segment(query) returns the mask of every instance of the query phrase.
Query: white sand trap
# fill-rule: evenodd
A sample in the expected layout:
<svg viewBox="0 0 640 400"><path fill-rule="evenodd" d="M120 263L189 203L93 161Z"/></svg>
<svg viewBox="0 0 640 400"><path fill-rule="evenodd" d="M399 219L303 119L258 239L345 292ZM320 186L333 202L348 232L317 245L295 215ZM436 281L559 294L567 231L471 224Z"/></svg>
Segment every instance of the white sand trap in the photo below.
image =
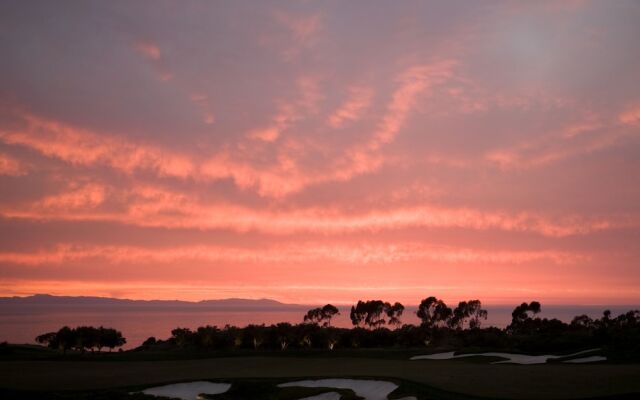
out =
<svg viewBox="0 0 640 400"><path fill-rule="evenodd" d="M508 363L532 365L533 364L544 364L550 359L555 359L571 357L599 350L600 349L591 349L567 355L544 355L536 356L523 354L505 353L494 352L462 354L457 355L453 352L440 353L428 355L416 356L410 358L410 360L437 360L454 359L467 357L480 356L504 358L506 360L496 361L491 364L499 364Z"/></svg>
<svg viewBox="0 0 640 400"><path fill-rule="evenodd" d="M204 381L196 381L193 382L173 384L149 388L142 391L144 393L149 395L160 396L185 400L197 400L199 394L219 394L224 393L229 390L232 384L222 383L215 383Z"/></svg>
<svg viewBox="0 0 640 400"><path fill-rule="evenodd" d="M341 396L339 393L335 392L328 392L309 397L306 397L299 400L340 400Z"/></svg>
<svg viewBox="0 0 640 400"><path fill-rule="evenodd" d="M305 380L285 383L277 386L282 387L322 387L344 389L350 389L354 391L356 395L364 398L367 400L386 400L388 395L395 390L398 386L392 382L368 380L342 379L321 379L319 380Z"/></svg>
<svg viewBox="0 0 640 400"><path fill-rule="evenodd" d="M588 356L590 357L577 358L563 361L566 363L586 363L595 362L606 361L608 357L600 356Z"/></svg>

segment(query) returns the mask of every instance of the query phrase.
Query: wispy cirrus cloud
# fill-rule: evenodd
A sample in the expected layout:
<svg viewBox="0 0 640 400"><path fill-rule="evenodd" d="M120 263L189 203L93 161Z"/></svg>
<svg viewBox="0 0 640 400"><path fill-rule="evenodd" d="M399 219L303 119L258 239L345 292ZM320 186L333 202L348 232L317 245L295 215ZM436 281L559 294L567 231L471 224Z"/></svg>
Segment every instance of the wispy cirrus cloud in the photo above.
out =
<svg viewBox="0 0 640 400"><path fill-rule="evenodd" d="M356 86L351 86L348 91L348 96L346 100L329 116L328 121L329 125L334 128L339 128L348 122L356 120L362 116L371 103L373 95L373 91L370 87Z"/></svg>
<svg viewBox="0 0 640 400"><path fill-rule="evenodd" d="M640 106L634 106L636 107L631 107L626 110L619 115L619 122L624 125L636 125L640 124Z"/></svg>
<svg viewBox="0 0 640 400"><path fill-rule="evenodd" d="M373 138L368 144L368 147L375 150L384 144L393 141L395 137L400 131L402 125L406 123L407 118L418 100L418 96L428 91L436 86L444 83L453 76L456 61L452 60L443 60L429 64L410 67L401 74L397 79L399 83L399 88L393 93L392 98Z"/></svg>
<svg viewBox="0 0 640 400"><path fill-rule="evenodd" d="M57 121L48 119L31 114L22 114L21 117L25 127L17 129L8 129L0 131L0 140L6 144L24 146L32 149L48 157L53 157L77 166L105 165L127 173L132 173L138 170L151 170L163 176L188 177L194 172L195 166L188 156L179 154L152 144L137 143L127 138L100 134Z"/></svg>
<svg viewBox="0 0 640 400"><path fill-rule="evenodd" d="M347 150L345 157L340 160L336 173L336 178L340 180L348 180L355 176L375 171L381 168L387 158L379 152L384 145L393 142L413 110L420 95L428 95L431 90L438 85L442 84L452 77L454 68L457 63L453 60L445 60L423 65L409 67L395 78L399 85L392 94L385 111L372 136L368 138L365 142Z"/></svg>
<svg viewBox="0 0 640 400"><path fill-rule="evenodd" d="M532 140L526 140L509 148L497 149L491 151L484 156L486 160L506 169L511 168L521 169L541 167L569 158L592 153L617 145L634 133L625 127L635 123L634 110L619 114L618 120L603 121L592 114L588 114L586 118L580 121L567 124L561 128Z"/></svg>
<svg viewBox="0 0 640 400"><path fill-rule="evenodd" d="M283 57L286 61L290 61L299 56L301 52L314 46L320 33L324 27L322 14L318 13L305 15L278 11L274 13L274 20L286 29L290 39L288 44L282 52Z"/></svg>
<svg viewBox="0 0 640 400"><path fill-rule="evenodd" d="M8 39L0 41L0 54L11 63L0 63L0 229L8 240L0 240L0 253L21 263L0 262L0 293L13 293L9 278L27 294L30 290L85 293L118 293L117 284L140 297L134 288L157 285L157 296L219 297L223 294L357 300L366 290L316 284L326 274L413 301L430 286L467 293L563 296L572 286L582 287L576 301L637 299L640 274L632 264L639 254L632 240L640 228L637 149L640 144L638 108L640 49L629 41L640 36L640 25L631 23L628 4L602 7L594 3L465 5L428 3L360 5L317 2L211 2L188 7L122 9L110 3L101 6L101 13L55 5L3 7L0 1L0 23ZM215 287L215 292L198 291L197 285Z"/></svg>
<svg viewBox="0 0 640 400"><path fill-rule="evenodd" d="M45 251L17 252L0 252L0 262L23 265L46 265L71 263L97 259L104 260L112 264L170 264L196 261L210 263L222 262L241 263L312 263L323 260L345 264L363 265L372 264L388 264L400 262L414 262L418 261L451 264L477 263L496 264L519 264L543 261L559 264L575 263L584 261L588 258L583 255L557 251L491 251L428 245L423 243L409 243L378 245L352 245L308 243L294 245L274 246L266 248L241 248L197 245L171 248L146 248L126 246L92 246L73 244L61 244Z"/></svg>
<svg viewBox="0 0 640 400"><path fill-rule="evenodd" d="M26 165L17 159L7 154L0 153L0 175L16 176L21 176L26 174L28 169Z"/></svg>
<svg viewBox="0 0 640 400"><path fill-rule="evenodd" d="M453 208L431 205L408 206L358 212L316 207L277 211L261 211L228 203L214 204L199 202L184 193L168 191L157 187L141 186L115 194L114 198L123 202L115 210L99 207L105 200L105 193L114 192L93 183L58 194L46 197L31 204L0 209L0 215L6 218L16 218L37 220L110 221L133 225L174 229L220 229L241 232L253 231L267 234L282 235L301 233L313 233L332 234L420 228L446 229L495 230L511 232L528 232L550 237L560 237L589 234L605 230L637 227L640 222L626 215L600 217L569 215L560 217L548 216L533 212L511 212L491 211L469 208Z"/></svg>
<svg viewBox="0 0 640 400"><path fill-rule="evenodd" d="M215 154L205 159L191 154L181 153L149 143L136 142L121 136L99 133L28 113L20 113L25 128L0 131L0 140L7 144L26 146L43 154L79 166L105 165L129 174L141 171L150 171L162 176L207 180L231 179L242 189L256 188L260 195L271 197L280 197L297 192L310 185L334 181L347 181L358 175L374 172L382 166L386 157L381 151L383 146L393 141L408 117L419 95L426 94L433 86L443 83L452 74L453 60L408 68L397 77L398 87L391 96L385 112L372 135L362 144L357 144L343 151L334 151L326 166L315 169L302 168L301 147L294 138L277 150L278 154L274 162L267 165L255 165L251 151L234 152L233 147L221 149ZM296 122L315 112L318 102L322 99L316 79L305 78L299 81L300 96L294 102L282 102L270 126L248 132L248 138L272 143L280 138L284 130L291 129ZM205 101L201 96L192 101L200 102Z"/></svg>
<svg viewBox="0 0 640 400"><path fill-rule="evenodd" d="M287 103L281 103L276 114L272 118L271 124L266 127L255 129L249 132L247 136L251 139L260 140L266 142L273 142L280 138L284 130L290 127L294 122L300 118L299 112L295 105Z"/></svg>

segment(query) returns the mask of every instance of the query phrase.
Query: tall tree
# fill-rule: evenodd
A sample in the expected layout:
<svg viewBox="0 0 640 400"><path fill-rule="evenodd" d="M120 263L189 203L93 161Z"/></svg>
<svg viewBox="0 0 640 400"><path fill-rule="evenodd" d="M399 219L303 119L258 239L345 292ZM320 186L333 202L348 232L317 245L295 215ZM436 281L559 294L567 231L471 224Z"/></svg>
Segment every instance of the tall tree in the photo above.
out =
<svg viewBox="0 0 640 400"><path fill-rule="evenodd" d="M520 305L516 307L512 313L512 320L511 324L507 327L507 331L512 333L519 332L524 332L528 331L532 329L533 316L537 314L541 311L541 304L535 300L530 303L524 302Z"/></svg>
<svg viewBox="0 0 640 400"><path fill-rule="evenodd" d="M281 350L285 351L293 340L294 336L293 329L291 323L278 323L275 328L277 339L279 345Z"/></svg>
<svg viewBox="0 0 640 400"><path fill-rule="evenodd" d="M45 345L50 348L58 348L57 333L58 332L50 332L40 335L35 338L35 341L40 344Z"/></svg>
<svg viewBox="0 0 640 400"><path fill-rule="evenodd" d="M121 332L115 329L111 328L104 329L105 330L102 344L110 350L111 352L114 348L123 346L126 342L126 338L124 338Z"/></svg>
<svg viewBox="0 0 640 400"><path fill-rule="evenodd" d="M520 305L516 307L512 313L512 324L518 324L530 319L541 311L541 304L535 300L530 303L524 302Z"/></svg>
<svg viewBox="0 0 640 400"><path fill-rule="evenodd" d="M317 325L321 326L326 327L330 326L331 320L334 316L340 314L338 309L334 306L330 304L325 305L325 306L309 310L303 319L303 322Z"/></svg>
<svg viewBox="0 0 640 400"><path fill-rule="evenodd" d="M469 328L473 329L481 327L481 319L487 319L488 312L482 308L480 300L471 300L469 301L461 301L453 311L451 319L449 321L449 326L456 329L463 329L468 321Z"/></svg>
<svg viewBox="0 0 640 400"><path fill-rule="evenodd" d="M356 326L364 325L372 329L378 328L386 324L387 322L391 325L400 325L400 317L404 310L404 306L396 302L393 306L389 302L385 302L381 300L369 300L367 301L359 301L356 305L351 307L350 317L353 325ZM384 317L389 317L388 321Z"/></svg>
<svg viewBox="0 0 640 400"><path fill-rule="evenodd" d="M392 305L385 303L386 307L385 311L388 318L388 324L392 326L398 326L402 324L400 318L404 311L405 307L401 303L397 302Z"/></svg>
<svg viewBox="0 0 640 400"><path fill-rule="evenodd" d="M323 325L324 327L330 326L332 318L337 315L340 315L340 313L337 307L336 307L331 304L326 304L326 305L322 307L322 312L321 310Z"/></svg>
<svg viewBox="0 0 640 400"><path fill-rule="evenodd" d="M481 327L481 320L486 320L488 317L488 311L482 308L481 300L471 300L468 302L469 318L469 328L474 329Z"/></svg>
<svg viewBox="0 0 640 400"><path fill-rule="evenodd" d="M76 333L76 346L82 351L88 349L92 351L98 346L99 340L99 332L96 328L88 326L82 326L75 329Z"/></svg>
<svg viewBox="0 0 640 400"><path fill-rule="evenodd" d="M432 296L422 300L418 308L417 315L421 320L423 325L430 328L438 326L443 326L447 324L452 315L452 310L447 306L445 302Z"/></svg>

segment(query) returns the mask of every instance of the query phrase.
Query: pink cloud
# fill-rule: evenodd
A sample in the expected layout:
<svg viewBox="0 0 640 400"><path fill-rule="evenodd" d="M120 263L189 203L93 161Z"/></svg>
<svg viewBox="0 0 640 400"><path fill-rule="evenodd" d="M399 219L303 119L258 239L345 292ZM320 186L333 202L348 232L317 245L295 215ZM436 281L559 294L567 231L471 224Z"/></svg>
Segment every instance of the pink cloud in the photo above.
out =
<svg viewBox="0 0 640 400"><path fill-rule="evenodd" d="M308 113L313 114L317 112L319 103L323 100L324 97L320 90L320 78L313 76L303 76L297 80L297 84L300 94L300 98L299 103L302 109Z"/></svg>
<svg viewBox="0 0 640 400"><path fill-rule="evenodd" d="M156 146L134 142L124 138L99 134L60 122L47 119L30 114L24 114L22 118L26 126L22 129L7 130L0 133L0 140L8 144L25 146L33 149L44 155L57 158L71 164L88 166L96 164L106 165L129 174L137 170L150 170L155 171L162 176L188 177L192 174L195 168L190 158Z"/></svg>
<svg viewBox="0 0 640 400"><path fill-rule="evenodd" d="M349 95L345 102L329 116L328 121L329 125L334 128L341 128L346 122L355 121L362 116L362 115L370 105L373 95L373 91L371 88L358 86L353 86L348 89Z"/></svg>
<svg viewBox="0 0 640 400"><path fill-rule="evenodd" d="M416 66L407 69L398 79L400 86L394 93L391 101L387 107L387 111L373 139L369 144L369 148L377 149L380 145L391 142L399 132L401 127L405 122L410 112L414 107L419 95L437 85L444 83L453 76L453 69L457 62L451 60L447 60L426 65Z"/></svg>
<svg viewBox="0 0 640 400"><path fill-rule="evenodd" d="M283 132L293 126L293 124L311 114L315 114L318 110L318 103L322 100L323 96L319 88L319 83L317 77L307 76L298 77L296 84L298 91L297 98L292 101L280 101L277 112L271 119L271 124L267 126L250 131L247 135L250 139L260 140L266 142L273 142L280 138Z"/></svg>
<svg viewBox="0 0 640 400"><path fill-rule="evenodd" d="M446 60L424 65L414 66L407 69L397 77L398 87L393 93L387 105L386 111L378 125L372 137L363 143L347 150L345 157L339 160L335 173L335 179L342 180L348 180L355 176L376 171L385 163L386 158L379 152L385 144L391 143L400 132L402 127L406 122L420 95L429 94L430 89L445 82L452 77L456 62L452 60Z"/></svg>
<svg viewBox="0 0 640 400"><path fill-rule="evenodd" d="M103 204L106 198L106 188L101 185L91 183L82 186L72 185L71 190L60 194L52 195L48 196L36 203L35 207L41 207L50 211L61 210L88 209L93 209Z"/></svg>
<svg viewBox="0 0 640 400"><path fill-rule="evenodd" d="M322 15L318 14L308 15L307 16L290 14L282 12L276 12L275 15L276 20L289 31L296 43L303 46L310 46L315 40L316 35L323 29Z"/></svg>
<svg viewBox="0 0 640 400"><path fill-rule="evenodd" d="M21 162L17 159L7 154L0 153L0 175L15 176L21 176L27 174L27 167Z"/></svg>
<svg viewBox="0 0 640 400"><path fill-rule="evenodd" d="M12 64L2 69L5 82L0 99L0 224L4 229L0 247L0 292L113 293L150 297L187 298L253 296L310 301L333 300L350 301L370 295L415 301L431 289L449 296L530 299L533 295L589 303L605 298L638 300L640 274L635 265L640 251L633 241L640 228L637 181L640 116L637 75L638 52L631 42L640 26L625 17L626 8L567 3L522 3L496 7L441 7L435 15L427 4L343 8L319 2L241 4L214 2L174 13L136 7L130 18L106 4L98 32L83 21L96 20L88 8L69 13L57 6L46 10L54 20L75 28L71 33L52 24L29 25L30 10L15 9L8 30L20 43L5 43L3 54ZM342 283L326 282L326 276L339 276Z"/></svg>
<svg viewBox="0 0 640 400"><path fill-rule="evenodd" d="M137 52L141 55L153 61L158 61L162 57L162 53L160 49L156 44L148 42L140 41L135 43L134 47Z"/></svg>
<svg viewBox="0 0 640 400"><path fill-rule="evenodd" d="M202 114L203 122L208 125L215 123L215 118L214 114L211 109L211 107L208 96L203 94L191 94L190 99L200 110Z"/></svg>
<svg viewBox="0 0 640 400"><path fill-rule="evenodd" d="M620 114L618 118L620 123L624 125L636 125L640 124L640 106L636 106L628 109L628 110Z"/></svg>
<svg viewBox="0 0 640 400"><path fill-rule="evenodd" d="M469 263L500 264L520 264L541 261L551 262L557 264L583 262L589 258L581 254L553 251L489 251L428 245L423 243L411 243L376 245L350 245L319 243L303 243L295 245L283 245L254 249L201 245L178 247L148 248L125 246L92 246L68 244L61 244L52 249L32 252L0 252L0 262L25 265L63 264L98 259L104 260L111 264L170 264L196 262L215 263L219 262L268 264L273 263L294 263L301 264L328 261L343 264L365 265L370 264L386 264L404 262L424 262L452 264Z"/></svg>
<svg viewBox="0 0 640 400"><path fill-rule="evenodd" d="M326 165L316 169L302 169L301 164L308 144L297 138L290 138L275 149L275 160L266 165L257 165L255 157L261 149L240 142L232 146L223 147L207 159L202 159L147 143L137 142L115 135L95 132L27 113L20 114L26 127L0 133L0 140L8 144L26 146L50 157L54 157L77 166L106 165L129 174L141 171L152 171L159 175L200 180L232 179L240 189L255 189L261 196L282 197L299 191L311 185L335 181L347 181L355 176L376 171L384 164L386 158L381 152L381 146L392 141L399 132L415 103L417 96L447 79L455 63L448 61L410 68L398 77L399 87L393 94L385 113L372 137L363 144L344 150L333 151ZM297 97L290 101L281 101L278 110L268 126L251 131L246 135L249 139L271 142L280 140L284 131L295 128L296 123L317 112L319 103L323 97L320 92L318 78L310 76L304 76L297 81L299 91ZM208 97L195 93L190 101L208 111Z"/></svg>
<svg viewBox="0 0 640 400"><path fill-rule="evenodd" d="M290 104L283 104L280 105L277 114L272 117L272 124L266 127L253 130L248 133L248 138L255 139L267 142L271 142L275 141L280 137L282 132L290 127L299 117L298 113L295 106Z"/></svg>
<svg viewBox="0 0 640 400"><path fill-rule="evenodd" d="M615 121L604 122L594 114L588 113L582 121L570 123L559 129L545 134L533 139L528 139L510 147L492 150L485 154L484 159L505 169L523 169L544 167L556 162L569 158L592 153L617 145L634 133L628 130L621 129ZM624 126L633 123L633 111L619 115L618 119Z"/></svg>
<svg viewBox="0 0 640 400"><path fill-rule="evenodd" d="M124 224L150 227L202 229L220 229L242 232L252 231L274 235L284 235L302 233L336 234L419 228L448 229L452 228L476 230L499 230L511 232L528 232L550 237L560 237L589 234L605 230L636 227L640 225L640 221L627 215L617 215L598 217L588 217L577 215L547 216L532 212L510 212L490 211L468 208L449 208L424 204L419 206L407 206L360 212L349 212L334 208L305 208L277 211L262 211L226 203L212 204L199 202L184 193L170 191L155 187L140 185L121 193L91 184L29 204L0 209L0 215L5 217L38 220L94 220L118 222ZM113 201L120 199L123 203L116 211L98 207L105 200L104 193L113 193Z"/></svg>
<svg viewBox="0 0 640 400"><path fill-rule="evenodd" d="M249 136L251 139L255 139L267 142L273 142L277 140L280 136L280 129L282 129L282 125L280 126L275 125L277 126L272 126L267 128L261 129L256 130L249 132Z"/></svg>

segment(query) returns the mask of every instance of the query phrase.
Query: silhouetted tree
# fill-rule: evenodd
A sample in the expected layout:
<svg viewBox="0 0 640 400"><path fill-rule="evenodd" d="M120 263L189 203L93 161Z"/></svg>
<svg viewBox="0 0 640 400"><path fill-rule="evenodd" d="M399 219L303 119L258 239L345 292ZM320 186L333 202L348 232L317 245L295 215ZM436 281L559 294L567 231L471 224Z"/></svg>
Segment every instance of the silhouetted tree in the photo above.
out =
<svg viewBox="0 0 640 400"><path fill-rule="evenodd" d="M265 325L257 325L251 324L244 328L244 335L245 339L249 340L252 347L256 350L261 347L264 342L266 338L265 331Z"/></svg>
<svg viewBox="0 0 640 400"><path fill-rule="evenodd" d="M401 303L397 302L392 305L385 303L385 312L388 318L388 324L392 326L398 326L402 324L400 318L404 311L405 307Z"/></svg>
<svg viewBox="0 0 640 400"><path fill-rule="evenodd" d="M372 329L379 328L387 322L383 317L383 316L391 314L389 318L394 318L394 323L399 323L399 317L405 308L400 303L396 303L393 307L390 303L379 300L370 300L368 301L359 301L356 305L351 307L350 317L353 325L358 326L362 324Z"/></svg>
<svg viewBox="0 0 640 400"><path fill-rule="evenodd" d="M206 325L208 326L200 327L195 332L197 346L202 348L209 349L214 348L218 339L220 331L216 326Z"/></svg>
<svg viewBox="0 0 640 400"><path fill-rule="evenodd" d="M456 329L463 329L468 320L468 322L471 329L479 328L481 324L481 319L487 319L488 312L482 308L480 300L471 300L469 301L461 301L453 311L451 319L449 321L449 326Z"/></svg>
<svg viewBox="0 0 640 400"><path fill-rule="evenodd" d="M302 324L295 327L295 335L297 343L300 347L307 348L312 347L313 343L313 334L318 327L316 325L306 324Z"/></svg>
<svg viewBox="0 0 640 400"><path fill-rule="evenodd" d="M142 346L153 346L157 343L157 339L154 337L152 336L148 338L142 343Z"/></svg>
<svg viewBox="0 0 640 400"><path fill-rule="evenodd" d="M96 346L97 348L99 341L99 334L97 329L92 327L86 326L82 326L77 328L76 329L76 347L83 351L86 349L93 351Z"/></svg>
<svg viewBox="0 0 640 400"><path fill-rule="evenodd" d="M104 331L103 342L102 344L110 350L111 352L114 348L123 346L126 342L126 338L124 338L121 332L116 330L112 328L109 328Z"/></svg>
<svg viewBox="0 0 640 400"><path fill-rule="evenodd" d="M58 348L57 332L49 332L44 334L40 335L35 338L35 341L40 344L45 345L50 348Z"/></svg>
<svg viewBox="0 0 640 400"><path fill-rule="evenodd" d="M193 332L188 328L176 328L171 331L172 337L178 347L186 347L194 344L194 340L195 336Z"/></svg>
<svg viewBox="0 0 640 400"><path fill-rule="evenodd" d="M524 302L520 305L516 307L512 313L512 320L511 324L507 327L507 331L511 332L515 332L520 331L520 332L529 331L533 328L534 323L532 317L532 316L537 314L541 311L541 307L540 303L536 301L532 301L531 303Z"/></svg>
<svg viewBox="0 0 640 400"><path fill-rule="evenodd" d="M481 300L472 300L468 302L469 312L469 328L474 329L481 327L481 320L486 320L488 316L488 311L482 308Z"/></svg>
<svg viewBox="0 0 640 400"><path fill-rule="evenodd" d="M452 311L443 301L432 296L422 300L418 308L417 316L421 319L423 326L430 328L447 325L449 320L452 316Z"/></svg>
<svg viewBox="0 0 640 400"><path fill-rule="evenodd" d="M292 325L288 323L278 323L275 328L277 339L281 350L286 350L294 339L294 334Z"/></svg>
<svg viewBox="0 0 640 400"><path fill-rule="evenodd" d="M77 340L76 337L76 333L75 329L72 329L67 326L62 327L56 334L56 340L60 349L62 349L64 354L68 350L73 348L75 345Z"/></svg>
<svg viewBox="0 0 640 400"><path fill-rule="evenodd" d="M36 337L36 342L47 345L48 347L59 349L65 352L70 349L74 348L83 352L87 349L93 351L97 348L99 352L103 347L107 347L111 350L116 347L120 347L126 343L126 339L122 335L122 333L114 329L101 327L97 328L89 326L83 326L72 329L66 326L55 332L50 332Z"/></svg>
<svg viewBox="0 0 640 400"><path fill-rule="evenodd" d="M339 315L339 311L334 305L328 304L320 308L310 309L304 317L303 321L306 323L310 323L326 327L330 326L331 320L335 315Z"/></svg>
<svg viewBox="0 0 640 400"><path fill-rule="evenodd" d="M595 324L594 323L593 319L588 316L583 314L583 315L576 316L572 319L571 324L571 326L576 327L589 329L593 328Z"/></svg>
<svg viewBox="0 0 640 400"><path fill-rule="evenodd" d="M328 329L330 330L326 330L327 338L326 336L327 347L329 350L333 350L340 340L340 337L339 332L333 329Z"/></svg>

